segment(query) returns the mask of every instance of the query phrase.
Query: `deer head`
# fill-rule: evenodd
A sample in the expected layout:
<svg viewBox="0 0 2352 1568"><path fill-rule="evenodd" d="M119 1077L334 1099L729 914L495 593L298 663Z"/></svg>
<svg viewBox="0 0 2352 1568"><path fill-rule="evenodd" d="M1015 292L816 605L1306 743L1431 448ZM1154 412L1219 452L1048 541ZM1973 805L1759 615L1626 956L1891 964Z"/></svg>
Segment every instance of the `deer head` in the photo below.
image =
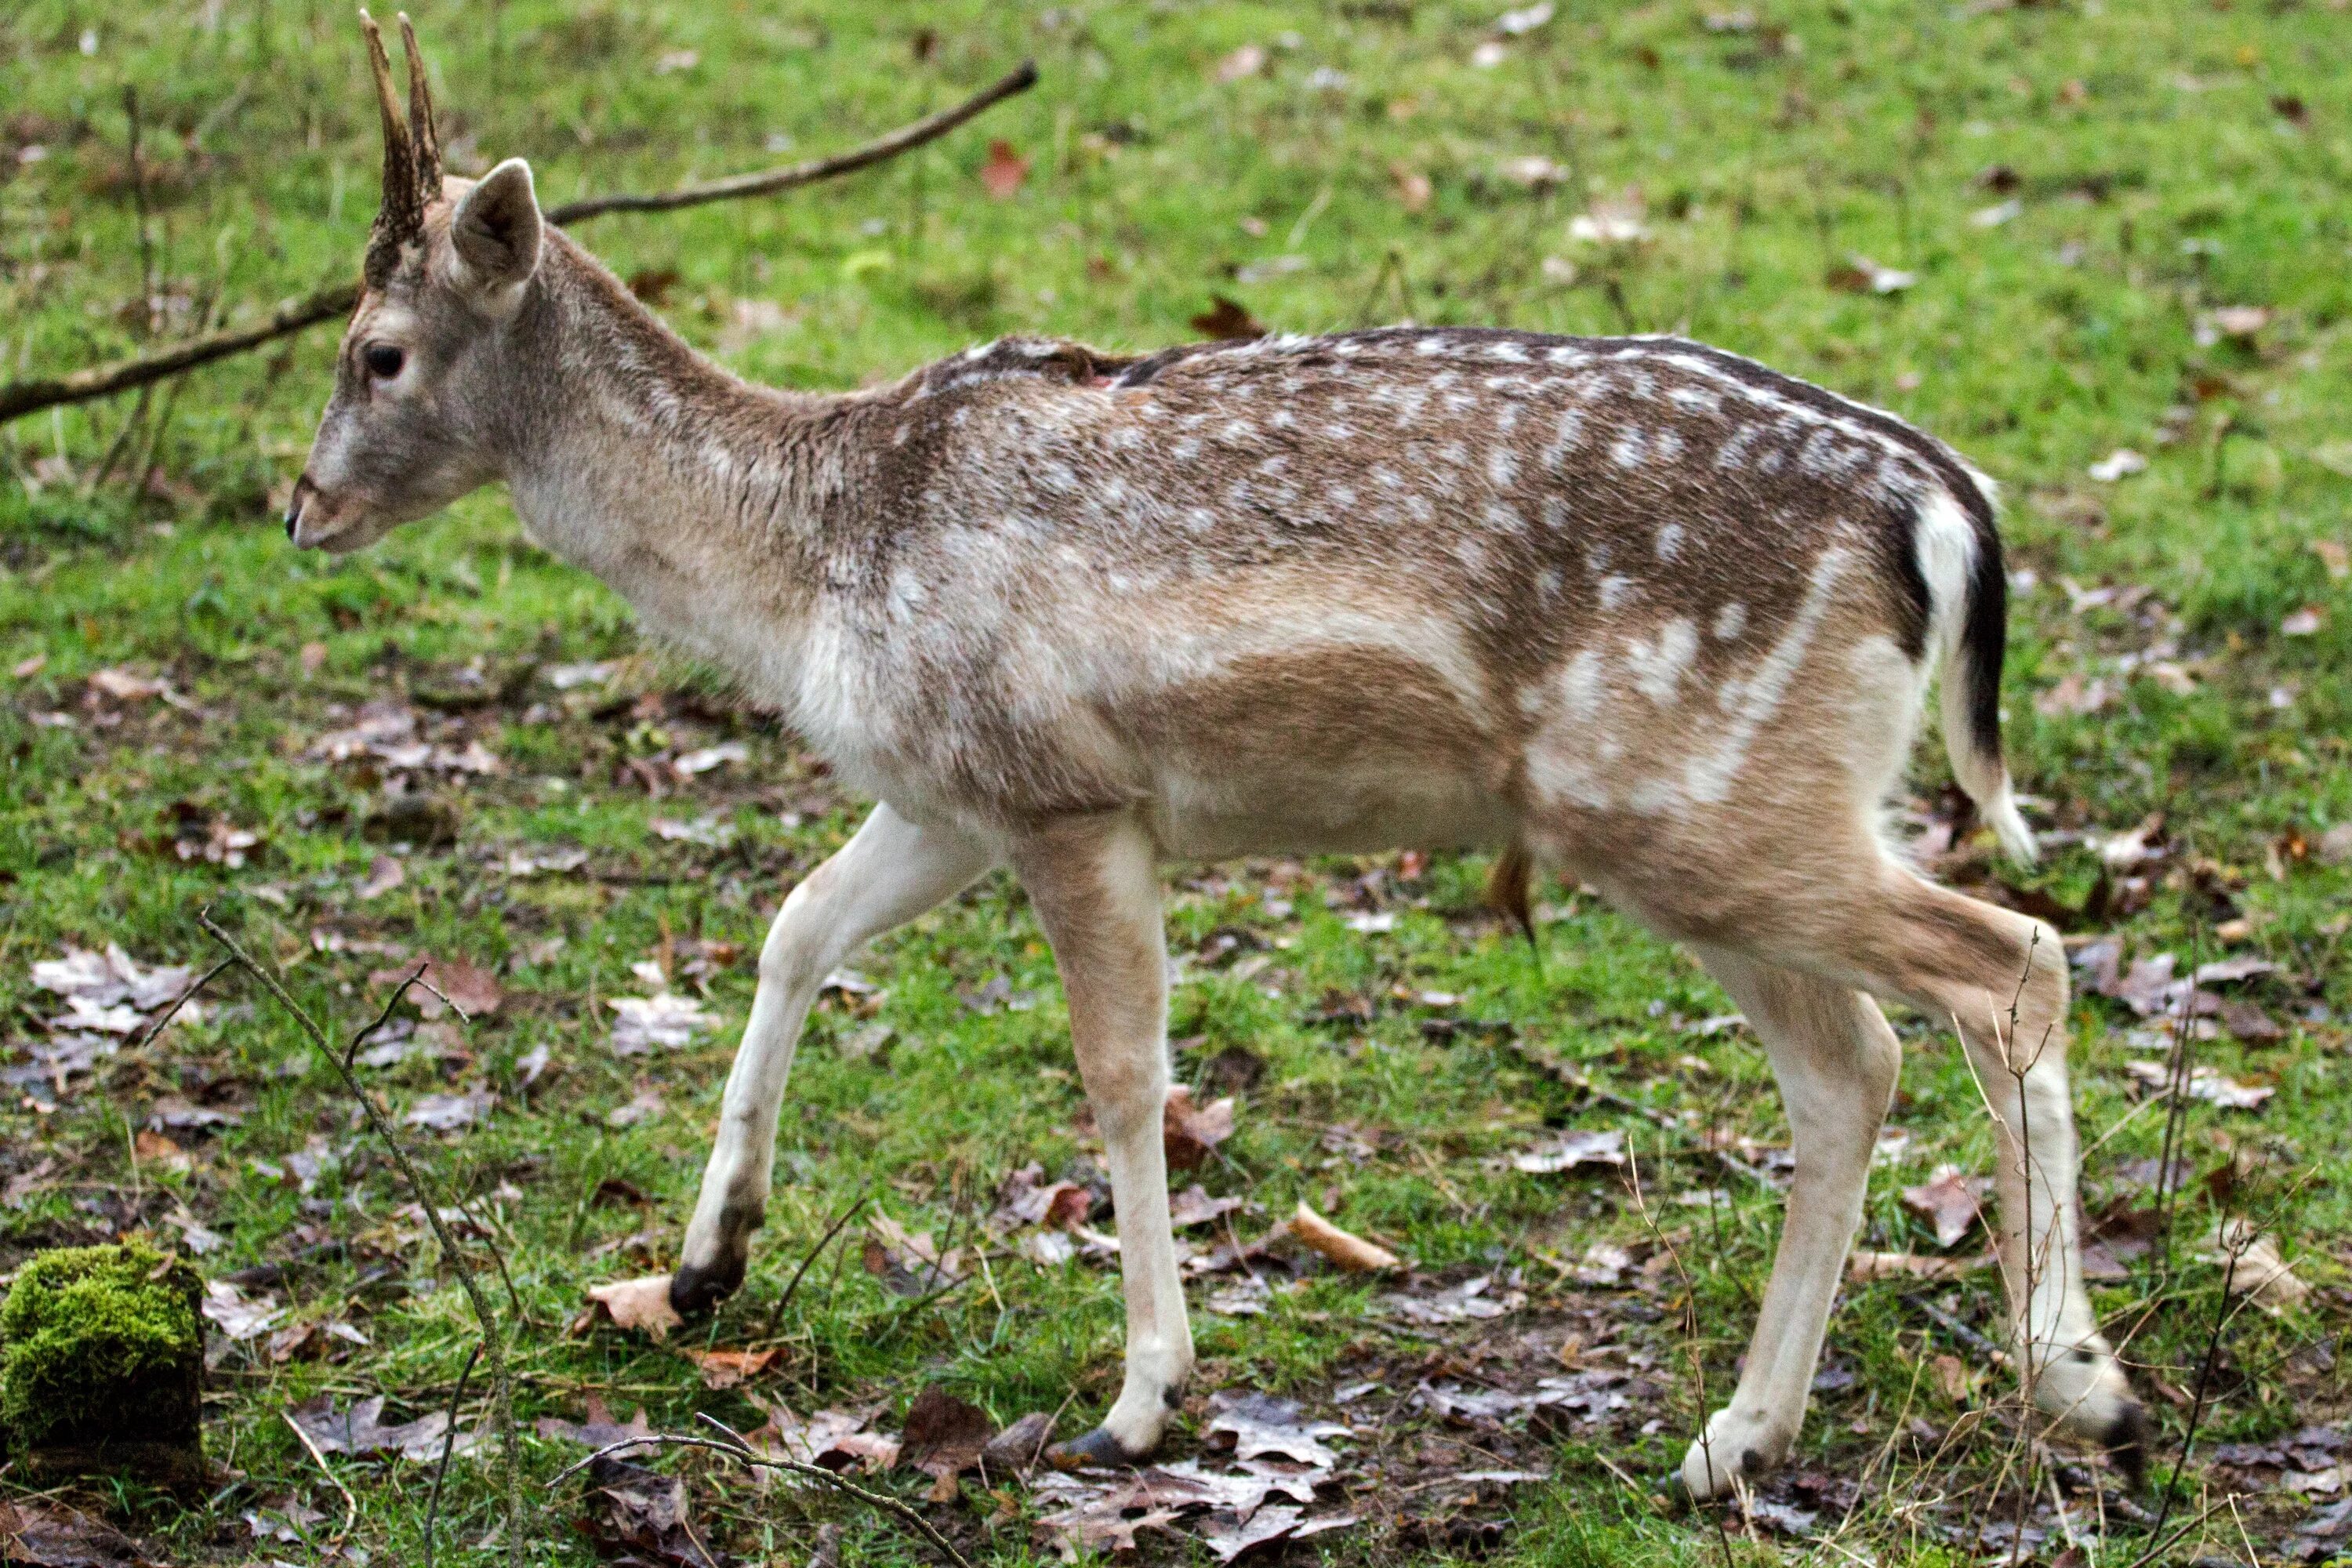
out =
<svg viewBox="0 0 2352 1568"><path fill-rule="evenodd" d="M495 437L512 374L509 341L538 270L545 228L527 163L509 158L478 182L443 176L425 66L407 16L399 17L408 73L408 110L404 121L381 32L362 10L383 136L383 195L365 253L362 290L339 349L335 383L285 519L289 537L297 546L344 552L372 543L400 523L424 517L499 475Z"/></svg>

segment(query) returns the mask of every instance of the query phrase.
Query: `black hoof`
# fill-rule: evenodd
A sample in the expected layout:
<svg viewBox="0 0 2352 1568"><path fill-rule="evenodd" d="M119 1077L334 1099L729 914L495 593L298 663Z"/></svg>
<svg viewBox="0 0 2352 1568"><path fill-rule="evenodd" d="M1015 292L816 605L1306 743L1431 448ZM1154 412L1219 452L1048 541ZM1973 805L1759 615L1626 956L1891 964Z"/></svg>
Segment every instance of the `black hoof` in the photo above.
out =
<svg viewBox="0 0 2352 1568"><path fill-rule="evenodd" d="M2110 1458L2125 1475L2131 1489L2136 1492L2144 1486L2147 1450L2155 1436L2154 1427L2144 1407L2135 1400L2127 1403L2110 1424L2102 1439Z"/></svg>
<svg viewBox="0 0 2352 1568"><path fill-rule="evenodd" d="M689 1320L707 1315L743 1283L745 1264L740 1260L707 1269L683 1263L672 1277L669 1291L669 1305L681 1318Z"/></svg>
<svg viewBox="0 0 2352 1568"><path fill-rule="evenodd" d="M1120 1443L1105 1429L1098 1427L1070 1442L1055 1445L1045 1451L1045 1461L1058 1470L1074 1470L1087 1468L1134 1468L1148 1456L1129 1453Z"/></svg>

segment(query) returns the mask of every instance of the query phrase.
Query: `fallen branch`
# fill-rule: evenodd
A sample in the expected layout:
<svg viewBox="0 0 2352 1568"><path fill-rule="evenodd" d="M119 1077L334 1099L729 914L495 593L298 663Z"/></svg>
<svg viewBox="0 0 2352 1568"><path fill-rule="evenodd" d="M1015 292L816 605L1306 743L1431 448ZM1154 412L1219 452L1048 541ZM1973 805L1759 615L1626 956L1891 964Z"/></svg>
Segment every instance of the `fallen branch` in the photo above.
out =
<svg viewBox="0 0 2352 1568"><path fill-rule="evenodd" d="M197 337L160 351L49 378L0 384L0 424L54 406L89 401L143 386L245 352L331 319L348 315L359 299L359 284L343 282L282 304L267 319L253 325ZM855 173L937 139L996 104L1032 87L1038 78L1034 62L1024 62L1018 68L966 100L841 154L655 193L625 193L588 198L547 208L544 218L559 226L615 212L666 212L719 201L767 195Z"/></svg>
<svg viewBox="0 0 2352 1568"><path fill-rule="evenodd" d="M503 1339L470 1265L443 1217L437 1194L394 1131L392 1122L358 1078L348 1058L335 1049L323 1030L271 971L265 968L205 910L198 917L200 925L295 1018L318 1052L334 1069L392 1157L423 1212L425 1220L456 1273L481 1331L492 1382L492 1415L499 1436L507 1555L510 1568L523 1568L522 1508L519 1460L511 1405L511 1388ZM421 979L421 969L400 984L401 993Z"/></svg>

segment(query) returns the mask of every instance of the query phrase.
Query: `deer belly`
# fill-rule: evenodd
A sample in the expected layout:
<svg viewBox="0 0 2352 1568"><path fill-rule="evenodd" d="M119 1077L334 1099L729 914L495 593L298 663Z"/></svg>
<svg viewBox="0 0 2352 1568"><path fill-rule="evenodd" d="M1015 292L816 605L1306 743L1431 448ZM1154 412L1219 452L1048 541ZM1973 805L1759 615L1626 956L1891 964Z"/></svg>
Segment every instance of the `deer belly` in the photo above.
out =
<svg viewBox="0 0 2352 1568"><path fill-rule="evenodd" d="M1517 813L1465 773L1419 767L1383 767L1374 764L1317 770L1300 769L1274 772L1179 772L1163 774L1148 808L1155 838L1170 857L1202 860L1265 854L1370 853L1402 847L1441 849L1490 847L1509 843L1516 834Z"/></svg>

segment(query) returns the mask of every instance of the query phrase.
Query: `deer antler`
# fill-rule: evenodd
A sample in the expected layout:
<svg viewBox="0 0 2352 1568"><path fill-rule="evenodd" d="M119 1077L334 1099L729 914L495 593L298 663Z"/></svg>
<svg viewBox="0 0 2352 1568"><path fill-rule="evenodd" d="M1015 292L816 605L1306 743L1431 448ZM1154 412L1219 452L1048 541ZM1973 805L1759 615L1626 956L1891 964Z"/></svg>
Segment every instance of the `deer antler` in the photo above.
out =
<svg viewBox="0 0 2352 1568"><path fill-rule="evenodd" d="M380 29L364 7L358 13L366 40L380 112L384 146L380 209L372 230L364 262L364 276L370 287L381 287L391 277L403 245L422 233L423 198L417 180L417 153L408 128L404 124L393 81L391 66ZM416 55L409 55L413 74L416 68Z"/></svg>
<svg viewBox="0 0 2352 1568"><path fill-rule="evenodd" d="M413 143L413 158L420 205L430 202L439 194L443 179L440 153L426 70L409 17L404 12L397 16L409 77L408 128Z"/></svg>

